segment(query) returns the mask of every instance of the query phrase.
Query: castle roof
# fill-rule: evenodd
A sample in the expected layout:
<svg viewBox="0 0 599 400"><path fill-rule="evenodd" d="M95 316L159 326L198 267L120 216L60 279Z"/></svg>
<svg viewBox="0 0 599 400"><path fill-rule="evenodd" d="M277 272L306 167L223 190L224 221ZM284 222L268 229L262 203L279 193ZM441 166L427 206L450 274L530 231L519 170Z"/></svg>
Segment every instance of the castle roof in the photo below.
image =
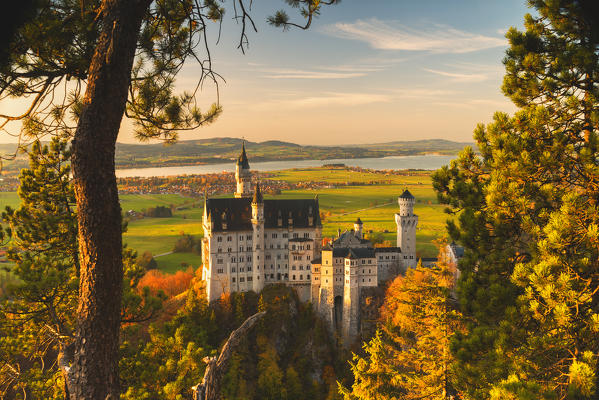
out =
<svg viewBox="0 0 599 400"><path fill-rule="evenodd" d="M406 199L414 199L415 197L406 189L399 197L399 198Z"/></svg>
<svg viewBox="0 0 599 400"><path fill-rule="evenodd" d="M356 236L354 232L346 231L333 241L333 246L341 246L348 247L360 245L371 245L371 242L365 239L361 239Z"/></svg>
<svg viewBox="0 0 599 400"><path fill-rule="evenodd" d="M249 161L248 160L245 149L245 142L243 142L242 147L242 151L239 157L238 156L237 165L238 165L243 169L250 169Z"/></svg>
<svg viewBox="0 0 599 400"><path fill-rule="evenodd" d="M264 210L265 228L287 228L292 225L295 228L300 228L321 227L318 202L316 199L286 199L276 200L263 200ZM214 232L229 231L243 231L252 230L252 225L251 220L252 216L251 205L252 199L248 198L214 198L206 200L207 213L212 219ZM222 226L222 222L226 222L226 230ZM278 225L280 219L282 224ZM223 221L223 214L226 220Z"/></svg>
<svg viewBox="0 0 599 400"><path fill-rule="evenodd" d="M399 247L376 247L375 250L376 253L381 253L396 252L401 253L401 248Z"/></svg>
<svg viewBox="0 0 599 400"><path fill-rule="evenodd" d="M338 257L354 259L365 258L375 258L375 249L370 247L364 248L335 247L331 248L323 248L323 251L333 251L333 257Z"/></svg>

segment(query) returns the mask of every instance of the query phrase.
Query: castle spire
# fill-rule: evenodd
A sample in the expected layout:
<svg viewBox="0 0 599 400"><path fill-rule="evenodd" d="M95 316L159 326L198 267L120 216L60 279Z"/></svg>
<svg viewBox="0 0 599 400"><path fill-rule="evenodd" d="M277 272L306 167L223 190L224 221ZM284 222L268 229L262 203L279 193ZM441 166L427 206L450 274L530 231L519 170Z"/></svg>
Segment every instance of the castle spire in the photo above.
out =
<svg viewBox="0 0 599 400"><path fill-rule="evenodd" d="M256 182L255 190L254 192L253 199L252 203L255 204L263 203L263 196L260 190L260 187L258 182Z"/></svg>
<svg viewBox="0 0 599 400"><path fill-rule="evenodd" d="M246 154L245 145L245 141L243 141L242 146L242 150L240 156L238 157L237 164L239 166L243 169L250 169L249 161Z"/></svg>

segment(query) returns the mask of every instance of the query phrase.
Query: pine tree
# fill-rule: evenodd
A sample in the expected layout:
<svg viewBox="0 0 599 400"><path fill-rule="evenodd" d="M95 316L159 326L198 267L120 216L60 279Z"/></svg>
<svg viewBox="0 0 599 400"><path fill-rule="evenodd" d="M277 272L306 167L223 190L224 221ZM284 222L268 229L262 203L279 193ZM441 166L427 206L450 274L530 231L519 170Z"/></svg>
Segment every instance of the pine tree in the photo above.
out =
<svg viewBox="0 0 599 400"><path fill-rule="evenodd" d="M221 2L213 0L95 0L82 2L74 0L40 0L35 2L35 14L8 37L9 58L0 67L0 100L19 98L30 102L24 115L1 115L0 122L2 128L12 121L22 121L22 133L35 137L66 131L73 138L71 159L78 223L80 278L73 358L65 359L71 379L67 380L72 399L119 397L118 358L122 284L124 274L122 252L121 216L115 172L115 146L124 113L133 118L139 139L158 138L171 142L177 139L177 130L196 128L213 122L222 110L217 103L202 113L197 106L194 93L174 94L175 77L188 57L197 60L201 66L200 83L207 79L217 82L218 75L213 71L209 50L204 56L198 52L208 47L206 32L208 21L222 21L225 10ZM297 0L290 4L299 9L306 22L301 26L290 22L285 12L278 12L269 22L285 29L292 25L307 29L324 4L331 4L337 1ZM243 51L247 46L246 29L256 29L243 0L232 3L235 16L241 27L239 46Z"/></svg>
<svg viewBox="0 0 599 400"><path fill-rule="evenodd" d="M70 152L66 141L55 138L49 144L43 146L38 142L34 143L29 154L29 168L21 170L19 192L21 204L17 210L7 208L1 219L6 226L0 233L5 240L10 240L7 255L8 259L15 263L11 273L18 278L18 283L11 288L7 296L0 304L0 352L3 362L0 372L0 397L21 393L37 398L65 398L64 380L58 364L66 352L72 351L78 292L77 222L69 166ZM145 271L134 262L137 254L129 249L123 249L125 270L123 288L123 307L120 316L123 321L132 322L147 319L160 307L160 301L146 293L140 296L134 288Z"/></svg>
<svg viewBox="0 0 599 400"><path fill-rule="evenodd" d="M475 137L482 158L476 158L471 150L464 151L458 160L435 174L434 181L440 199L458 213L458 223L449 225L451 237L465 245L466 255L460 263L459 295L463 310L469 322L468 333L457 337L454 346L462 387L471 398L591 398L594 393L599 350L598 327L599 248L596 238L599 171L597 164L599 46L597 2L589 1L529 1L539 16L526 15L524 33L512 28L507 34L510 44L505 61L506 69L503 90L521 109L512 117L498 112L490 125L476 128Z"/></svg>

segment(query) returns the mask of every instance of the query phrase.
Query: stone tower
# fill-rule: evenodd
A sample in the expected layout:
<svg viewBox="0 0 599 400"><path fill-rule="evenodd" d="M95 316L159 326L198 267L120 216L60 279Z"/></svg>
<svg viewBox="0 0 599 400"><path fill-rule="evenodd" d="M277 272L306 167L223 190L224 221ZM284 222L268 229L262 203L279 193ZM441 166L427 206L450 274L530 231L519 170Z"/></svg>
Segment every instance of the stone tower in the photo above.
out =
<svg viewBox="0 0 599 400"><path fill-rule="evenodd" d="M395 219L397 226L397 246L401 248L401 251L404 256L404 264L408 267L414 267L417 265L416 252L416 229L418 221L418 216L414 214L415 197L406 189L398 199L400 210L400 212L395 214Z"/></svg>
<svg viewBox="0 0 599 400"><path fill-rule="evenodd" d="M263 197L257 182L255 189L251 205L252 211L252 219L251 219L253 231L253 257L252 274L253 288L254 292L259 293L263 289L265 281L264 268L264 228L265 224L264 215L264 206Z"/></svg>
<svg viewBox="0 0 599 400"><path fill-rule="evenodd" d="M354 231L357 238L362 239L363 239L363 224L360 218L358 218L354 223Z"/></svg>
<svg viewBox="0 0 599 400"><path fill-rule="evenodd" d="M237 161L236 166L236 171L235 175L236 181L236 188L235 197L238 198L247 197L251 197L251 175L249 162L246 154L245 147L245 142L242 145L242 151Z"/></svg>

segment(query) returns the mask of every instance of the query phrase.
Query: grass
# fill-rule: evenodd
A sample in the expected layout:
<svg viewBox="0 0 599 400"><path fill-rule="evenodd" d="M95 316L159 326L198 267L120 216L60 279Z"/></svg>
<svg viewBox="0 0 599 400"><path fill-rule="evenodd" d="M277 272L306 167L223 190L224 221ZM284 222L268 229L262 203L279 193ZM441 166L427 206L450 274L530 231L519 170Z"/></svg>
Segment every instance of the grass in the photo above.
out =
<svg viewBox="0 0 599 400"><path fill-rule="evenodd" d="M359 216L364 224L364 231L383 232L384 238L395 244L396 238L396 229L394 214L400 211L396 198L407 188L416 198L415 213L420 217L417 232L417 250L421 257L433 257L437 255L437 250L431 241L445 234L445 222L448 217L443 211L444 206L438 204L431 182L430 173L419 171L407 171L401 175L392 175L381 173L368 173L336 169L310 168L274 172L271 179L283 179L296 182L324 181L331 184L332 188L313 190L307 189L286 191L275 197L280 199L303 198L312 198L318 193L320 209L326 216L323 222L323 236L335 236L338 227L344 230L353 228L353 223ZM190 234L199 239L203 235L202 222L202 202L177 194L147 194L139 195L125 194L120 196L122 209L139 211L143 209L160 205L173 205L177 207L171 218L147 218L131 220L128 224L128 229L123 238L124 243L141 253L148 251L155 255L171 252L181 233ZM201 257L191 253L174 253L155 258L160 269L165 272L172 273L185 268L181 263L186 263L196 268L201 265ZM0 206L9 205L16 207L19 201L16 193L0 193ZM357 182L362 183L379 182L373 185L335 186L345 182Z"/></svg>
<svg viewBox="0 0 599 400"><path fill-rule="evenodd" d="M0 192L0 211L4 211L6 206L10 206L12 208L16 208L20 204L20 200L18 196L17 192Z"/></svg>

